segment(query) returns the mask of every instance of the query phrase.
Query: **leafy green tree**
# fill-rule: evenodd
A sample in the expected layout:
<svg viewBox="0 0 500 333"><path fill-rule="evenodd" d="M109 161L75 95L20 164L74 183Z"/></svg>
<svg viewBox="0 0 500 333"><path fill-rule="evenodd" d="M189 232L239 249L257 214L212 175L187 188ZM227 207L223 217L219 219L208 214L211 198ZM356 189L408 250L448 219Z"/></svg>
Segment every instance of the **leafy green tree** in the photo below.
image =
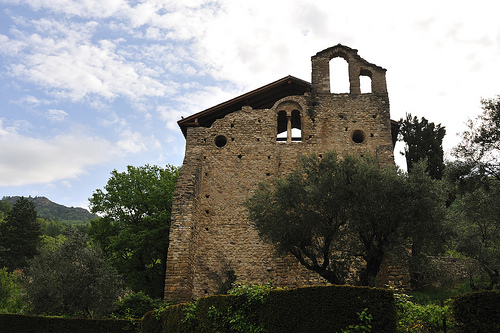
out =
<svg viewBox="0 0 500 333"><path fill-rule="evenodd" d="M38 221L40 225L42 232L43 235L53 237L63 234L66 228L66 225L64 225L59 221L49 220L42 218L38 218Z"/></svg>
<svg viewBox="0 0 500 333"><path fill-rule="evenodd" d="M498 158L500 151L500 96L495 99L481 99L483 113L474 120L469 120L467 124L468 130L462 133L462 142L454 149L453 154L457 158L455 178L459 180L462 184L467 183L479 184L484 179L488 184L488 179L500 180L500 163Z"/></svg>
<svg viewBox="0 0 500 333"><path fill-rule="evenodd" d="M81 316L94 318L103 317L113 312L113 305L123 293L123 281L114 268L106 262L99 246L93 244L88 237L75 229L69 229L64 243L56 248L44 247L39 255L34 257L25 271L26 278L25 280L26 300L31 312L35 314L44 314L74 316Z"/></svg>
<svg viewBox="0 0 500 333"><path fill-rule="evenodd" d="M489 277L488 289L499 283L500 259L500 241L498 237L500 230L500 211L498 204L500 200L500 164L499 160L500 146L500 95L496 98L481 100L483 113L474 120L469 120L467 124L468 128L462 135L462 140L452 153L458 159L449 166L450 178L457 182L459 189L463 196L462 205L465 219L465 223L456 248L463 253L477 260Z"/></svg>
<svg viewBox="0 0 500 333"><path fill-rule="evenodd" d="M106 255L124 278L131 289L137 292L142 290L154 298L163 298L171 214L172 200L179 169L173 166L167 165L165 169L155 166L146 165L142 167L127 166L127 172L118 172L114 170L103 191L99 189L95 191L90 199L90 206L92 213L98 214L103 217L91 221L89 234L100 243Z"/></svg>
<svg viewBox="0 0 500 333"><path fill-rule="evenodd" d="M472 192L466 193L463 199L464 214L466 222L465 227L458 240L457 245L457 250L472 258L476 259L488 277L488 284L483 288L492 289L496 285L500 283L500 223L500 188L499 184L494 183L487 187L481 187ZM478 288L481 286L473 286Z"/></svg>
<svg viewBox="0 0 500 333"><path fill-rule="evenodd" d="M414 216L424 207L435 210L442 204L436 184L431 181L420 182L411 179L392 167L379 167L377 161L366 157L344 156L339 159L335 153L330 152L319 158L313 155L302 158L298 169L278 180L274 185L263 183L245 203L249 213L249 219L263 240L273 244L279 254L292 254L306 268L315 272L333 284L345 284L350 267L361 257L367 263L359 275L359 284L374 286L383 259L389 250L406 243L406 237L413 236L410 226L415 220ZM433 221L441 223L437 216Z"/></svg>
<svg viewBox="0 0 500 333"><path fill-rule="evenodd" d="M411 247L410 266L409 265L411 283L413 288L417 289L423 286L422 283L429 266L428 255L434 255L444 252L447 246L454 235L454 227L448 217L448 212L446 208L449 194L445 180L435 180L427 172L427 164L425 160L419 160L407 174L407 189L411 194L409 200L413 200L414 207L410 215L405 217L406 228L404 234L410 242Z"/></svg>
<svg viewBox="0 0 500 333"><path fill-rule="evenodd" d="M23 304L21 295L22 289L20 285L19 280L15 273L9 273L6 267L0 269L0 313L18 313L21 309Z"/></svg>
<svg viewBox="0 0 500 333"><path fill-rule="evenodd" d="M37 213L34 204L25 197L20 197L13 206L11 210L8 212L4 223L0 224L0 267L5 266L11 271L17 268L22 268L26 266L28 260L37 254L37 247L40 241L41 230L37 218Z"/></svg>
<svg viewBox="0 0 500 333"><path fill-rule="evenodd" d="M427 171L433 179L442 179L444 168L444 164L442 142L446 132L445 128L440 124L436 125L423 117L419 120L415 115L413 118L411 114L407 114L405 119L401 118L400 123L399 136L399 140L405 143L404 153L402 153L406 159L408 172L412 170L413 166L421 160L426 160L427 166Z"/></svg>
<svg viewBox="0 0 500 333"><path fill-rule="evenodd" d="M142 318L145 314L145 313L165 306L163 300L157 299L153 299L148 295L141 291L139 292L130 294L124 297L114 304L118 307L113 313L115 317L120 318Z"/></svg>
<svg viewBox="0 0 500 333"><path fill-rule="evenodd" d="M5 217L10 210L11 209L11 205L6 201L5 200L1 200L0 203L0 224L2 220L4 220Z"/></svg>

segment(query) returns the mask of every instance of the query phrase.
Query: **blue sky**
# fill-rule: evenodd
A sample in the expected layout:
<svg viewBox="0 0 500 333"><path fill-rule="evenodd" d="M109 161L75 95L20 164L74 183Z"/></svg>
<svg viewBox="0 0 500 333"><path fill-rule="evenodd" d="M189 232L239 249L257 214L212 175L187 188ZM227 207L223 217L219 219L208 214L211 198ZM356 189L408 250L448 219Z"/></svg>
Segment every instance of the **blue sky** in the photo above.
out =
<svg viewBox="0 0 500 333"><path fill-rule="evenodd" d="M93 191L104 186L112 170L124 171L127 165L182 165L185 141L176 123L183 116L187 116L288 75L310 81L310 57L319 51L339 43L358 49L361 57L386 69L392 119L398 120L408 112L443 125L448 129L443 148L448 152L460 139L458 133L466 129L465 122L480 112L480 97L490 98L500 94L500 29L494 1L477 1L465 4L454 1L302 1L172 0L127 1L123 0L0 0L0 195L44 196L63 205L86 207Z"/></svg>

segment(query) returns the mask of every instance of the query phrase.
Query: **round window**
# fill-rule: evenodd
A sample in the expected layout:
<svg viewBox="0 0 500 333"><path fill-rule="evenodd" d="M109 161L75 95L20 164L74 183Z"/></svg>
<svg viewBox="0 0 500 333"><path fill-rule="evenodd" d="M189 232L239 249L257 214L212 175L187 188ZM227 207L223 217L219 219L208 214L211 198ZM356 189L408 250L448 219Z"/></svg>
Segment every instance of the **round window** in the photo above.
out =
<svg viewBox="0 0 500 333"><path fill-rule="evenodd" d="M352 137L353 142L358 143L363 143L365 140L365 133L363 131L359 130L354 130L356 131L353 131L352 135L351 139Z"/></svg>
<svg viewBox="0 0 500 333"><path fill-rule="evenodd" d="M215 145L218 147L224 147L227 143L227 139L226 137L222 135L218 135L215 139Z"/></svg>

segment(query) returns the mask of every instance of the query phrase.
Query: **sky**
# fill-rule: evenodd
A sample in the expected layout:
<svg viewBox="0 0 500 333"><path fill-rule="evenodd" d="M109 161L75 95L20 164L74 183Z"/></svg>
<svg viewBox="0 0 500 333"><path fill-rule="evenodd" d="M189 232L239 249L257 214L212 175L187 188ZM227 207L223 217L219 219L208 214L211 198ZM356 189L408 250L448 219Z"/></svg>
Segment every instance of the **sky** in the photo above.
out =
<svg viewBox="0 0 500 333"><path fill-rule="evenodd" d="M310 58L319 51L340 43L355 49L363 59L387 69L387 81L392 119L398 120L409 113L446 127L447 133L443 145L447 159L469 120L481 113L481 98L495 98L500 92L500 25L494 0L468 2L429 0L356 1L254 0L142 0L0 0L0 196L44 196L65 206L86 207L93 191L104 188L112 170L124 171L128 165L182 165L186 141L177 125L178 120L279 79L291 75L310 82L311 70ZM396 162L404 168L404 159L396 152Z"/></svg>

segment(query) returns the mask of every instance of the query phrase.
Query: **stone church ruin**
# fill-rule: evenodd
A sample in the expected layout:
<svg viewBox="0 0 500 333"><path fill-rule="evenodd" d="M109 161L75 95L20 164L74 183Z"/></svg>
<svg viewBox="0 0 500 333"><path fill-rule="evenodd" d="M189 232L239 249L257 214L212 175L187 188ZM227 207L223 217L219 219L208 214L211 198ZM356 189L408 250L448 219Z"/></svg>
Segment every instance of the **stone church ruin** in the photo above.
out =
<svg viewBox="0 0 500 333"><path fill-rule="evenodd" d="M258 183L275 179L295 168L300 155L313 153L320 154L333 150L340 154L371 154L384 163L394 163L393 150L397 134L398 123L390 120L389 100L386 84L385 69L362 59L354 49L339 44L312 55L312 83L289 76L178 121L186 140L185 156L174 194L165 290L165 299L187 301L203 296L215 294L229 272L233 272L239 281L267 283L271 282L279 286L294 287L327 283L318 275L304 268L293 258L276 256L271 245L262 243L247 220L247 214L242 204L252 193ZM349 93L330 93L330 61L340 56L348 63ZM360 79L363 75L371 79L371 93L361 93Z"/></svg>

